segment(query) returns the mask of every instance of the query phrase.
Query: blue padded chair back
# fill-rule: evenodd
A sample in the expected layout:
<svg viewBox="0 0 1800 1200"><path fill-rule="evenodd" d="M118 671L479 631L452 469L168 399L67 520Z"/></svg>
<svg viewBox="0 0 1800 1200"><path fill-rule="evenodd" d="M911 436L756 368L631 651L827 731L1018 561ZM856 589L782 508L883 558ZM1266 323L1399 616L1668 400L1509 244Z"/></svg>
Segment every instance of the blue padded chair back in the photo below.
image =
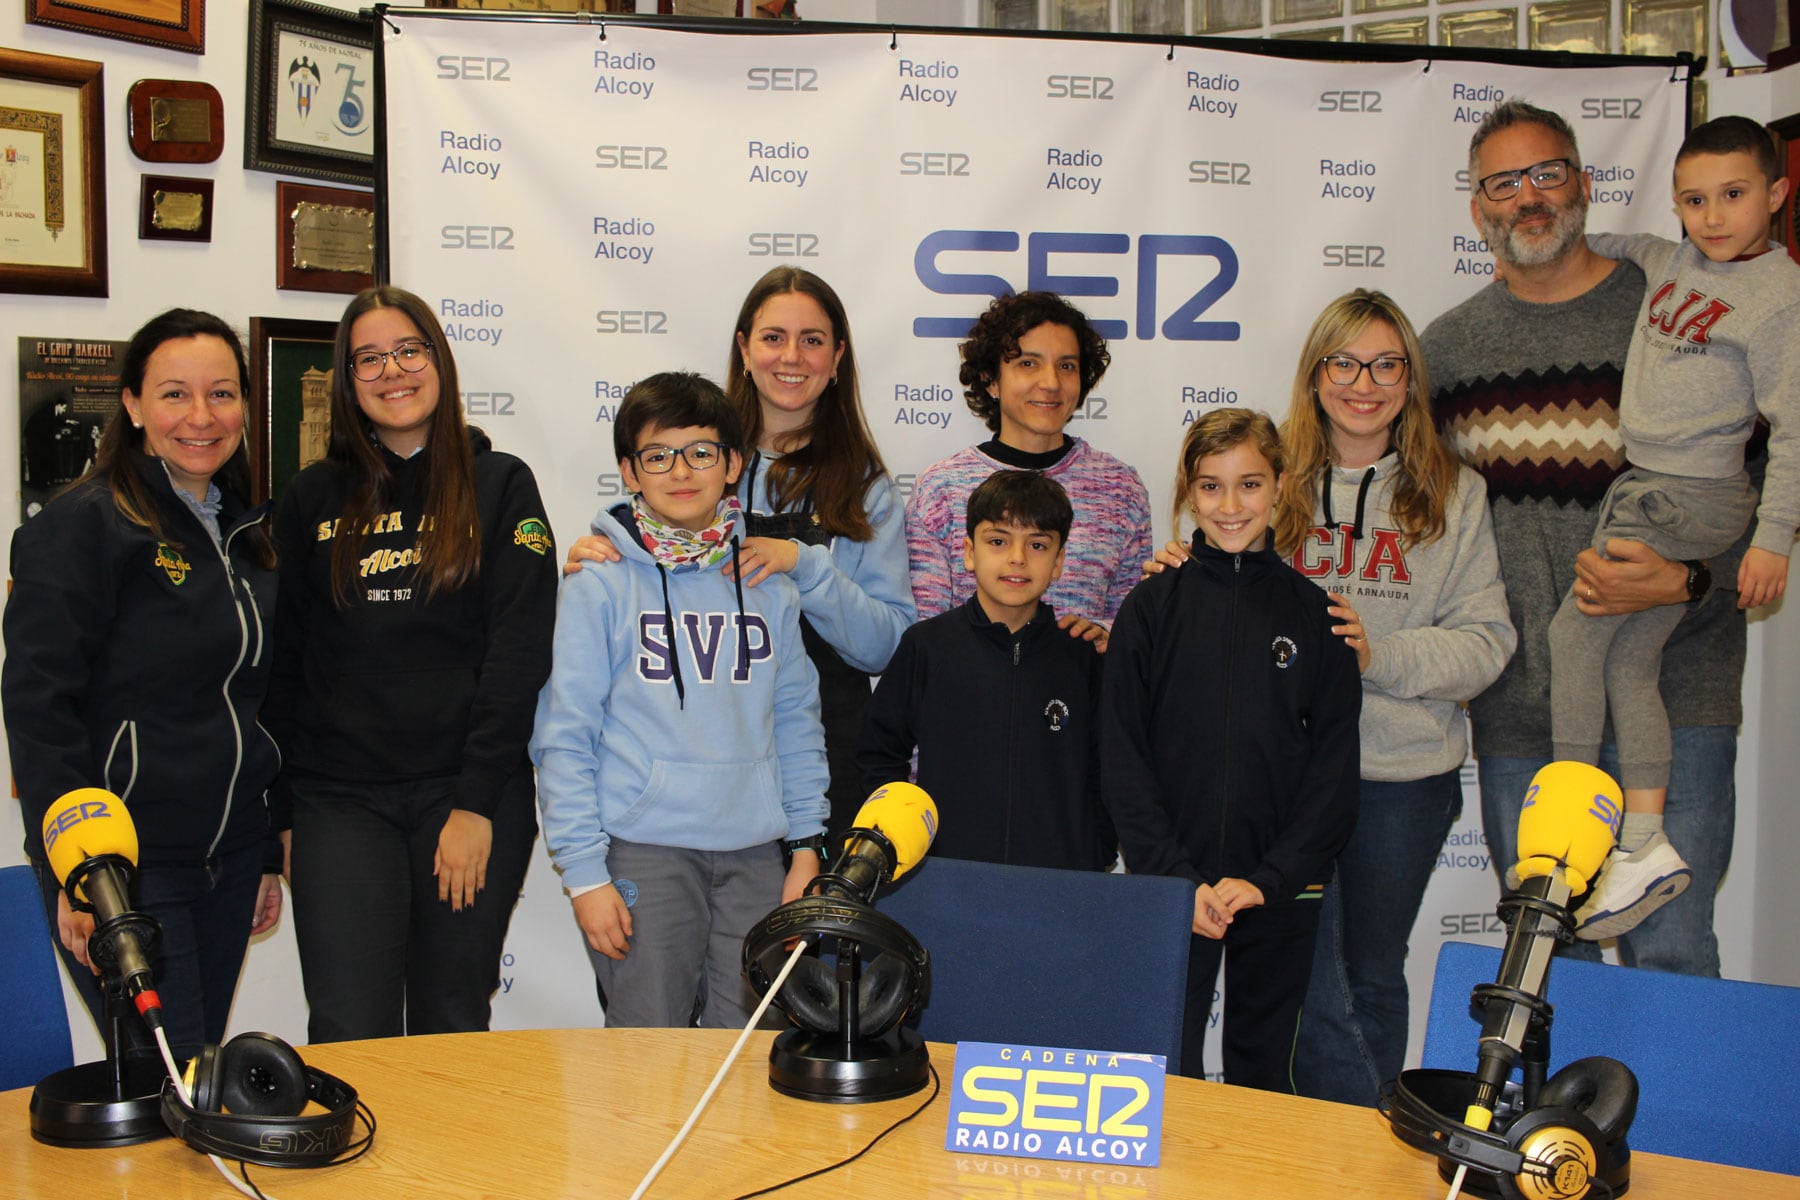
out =
<svg viewBox="0 0 1800 1200"><path fill-rule="evenodd" d="M1164 1055L1172 1071L1179 1065L1193 894L1187 882L1176 878L1020 867L930 857L877 900L877 907L906 926L924 944L932 959L933 991L920 1020L919 1030L928 1040L1006 1042Z"/></svg>
<svg viewBox="0 0 1800 1200"><path fill-rule="evenodd" d="M1550 1070L1588 1055L1606 1055L1626 1063L1640 1079L1641 1097L1628 1142L1636 1150L1800 1175L1800 1137L1794 1132L1793 1117L1800 1105L1800 1001L1800 988L1669 974L1558 957L1550 970L1547 999L1553 1006ZM1469 1011L1470 990L1478 983L1494 982L1502 952L1496 948L1448 941L1440 949L1434 978L1422 1066L1474 1070L1480 1028Z"/></svg>
<svg viewBox="0 0 1800 1200"><path fill-rule="evenodd" d="M73 1065L72 1044L56 955L37 880L31 866L0 867L0 946L5 948L6 967L0 970L0 1091L36 1084L45 1075Z"/></svg>

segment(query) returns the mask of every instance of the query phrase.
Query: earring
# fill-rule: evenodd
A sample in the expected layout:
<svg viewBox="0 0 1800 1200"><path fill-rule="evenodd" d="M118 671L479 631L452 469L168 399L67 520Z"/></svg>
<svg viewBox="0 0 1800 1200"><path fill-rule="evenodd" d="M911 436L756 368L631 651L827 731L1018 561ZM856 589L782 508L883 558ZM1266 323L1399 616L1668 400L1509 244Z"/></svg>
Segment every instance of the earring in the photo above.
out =
<svg viewBox="0 0 1800 1200"><path fill-rule="evenodd" d="M752 378L750 368L746 365L743 371L744 378L748 380Z"/></svg>
<svg viewBox="0 0 1800 1200"><path fill-rule="evenodd" d="M831 377L831 383L835 385L838 381L838 376L835 369Z"/></svg>
<svg viewBox="0 0 1800 1200"><path fill-rule="evenodd" d="M142 423L137 421L133 421L131 426L135 429L142 429Z"/></svg>

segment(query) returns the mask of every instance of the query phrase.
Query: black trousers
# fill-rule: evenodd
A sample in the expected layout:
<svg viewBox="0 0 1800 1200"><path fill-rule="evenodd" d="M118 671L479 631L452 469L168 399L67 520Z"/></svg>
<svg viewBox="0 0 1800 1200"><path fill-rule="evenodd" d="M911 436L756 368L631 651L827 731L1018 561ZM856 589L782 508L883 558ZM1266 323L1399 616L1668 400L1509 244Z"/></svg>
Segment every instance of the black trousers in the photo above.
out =
<svg viewBox="0 0 1800 1200"><path fill-rule="evenodd" d="M1311 975L1313 950L1321 911L1318 900L1299 900L1239 911L1222 941L1193 935L1191 941L1180 1075L1203 1078L1202 1049L1214 1001L1219 966L1223 957L1226 973L1222 1044L1224 1081L1231 1084L1293 1094L1291 1067L1301 1008Z"/></svg>
<svg viewBox="0 0 1800 1200"><path fill-rule="evenodd" d="M537 830L533 776L527 768L509 779L493 816L493 840L482 892L458 913L440 899L433 867L438 838L450 810L457 781L452 777L383 786L308 778L296 782L293 814L292 889L296 937L309 1010L308 1040L315 1043L403 1035L487 1030L507 929L524 880Z"/></svg>

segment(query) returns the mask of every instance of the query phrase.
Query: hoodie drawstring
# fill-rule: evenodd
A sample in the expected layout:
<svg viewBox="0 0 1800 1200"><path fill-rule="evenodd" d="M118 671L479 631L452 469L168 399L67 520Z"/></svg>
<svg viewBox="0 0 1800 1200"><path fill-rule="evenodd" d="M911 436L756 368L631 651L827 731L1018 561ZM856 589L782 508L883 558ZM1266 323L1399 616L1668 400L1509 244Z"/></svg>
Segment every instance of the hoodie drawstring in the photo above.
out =
<svg viewBox="0 0 1800 1200"><path fill-rule="evenodd" d="M1359 539L1363 531L1366 498L1376 474L1376 467L1372 465L1367 468L1359 486L1350 536L1353 542ZM1334 520L1331 501L1333 478L1332 469L1328 467L1324 473L1322 493L1322 509L1324 525L1328 529L1335 531L1340 528L1341 523Z"/></svg>
<svg viewBox="0 0 1800 1200"><path fill-rule="evenodd" d="M663 609L669 640L669 650L674 684L678 695L678 707L685 710L685 689L680 667L678 646L679 642L679 629L670 605L668 585L668 571L659 560L656 564L662 589Z"/></svg>
<svg viewBox="0 0 1800 1200"><path fill-rule="evenodd" d="M677 692L679 709L685 710L685 687L680 666L678 626L670 604L667 570L659 560L657 564L662 591L664 617L669 634L669 649L673 681ZM739 621L737 626L740 640L747 636L747 617L745 607L740 556L741 544L739 537L734 533L731 538L731 550L735 591Z"/></svg>

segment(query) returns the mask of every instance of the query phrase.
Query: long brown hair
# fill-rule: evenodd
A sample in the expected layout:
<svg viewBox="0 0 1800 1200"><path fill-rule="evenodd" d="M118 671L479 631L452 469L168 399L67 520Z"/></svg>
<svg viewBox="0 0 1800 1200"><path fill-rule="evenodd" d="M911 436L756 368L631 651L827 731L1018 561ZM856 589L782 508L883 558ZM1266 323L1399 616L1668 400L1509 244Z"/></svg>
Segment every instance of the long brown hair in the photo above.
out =
<svg viewBox="0 0 1800 1200"><path fill-rule="evenodd" d="M423 580L427 597L460 588L478 577L480 549L474 458L461 408L456 367L441 326L428 305L417 295L391 285L362 290L348 305L336 330L331 395L331 433L326 459L347 469L357 481L340 517L331 560L332 594L339 608L354 600L360 551L373 518L390 507L394 478L378 445L374 427L360 408L350 364L352 328L358 318L376 309L392 308L407 316L427 343L438 380L439 399L423 447L425 483L417 575Z"/></svg>
<svg viewBox="0 0 1800 1200"><path fill-rule="evenodd" d="M92 466L65 493L91 480L104 481L120 514L175 550L184 547L163 525L156 498L136 467L135 458L148 456L145 430L134 425L123 404L124 391L141 397L149 358L166 342L199 337L215 337L229 348L238 369L241 401L248 417L250 401L250 374L243 345L235 331L218 316L202 311L175 307L151 319L136 332L127 345L121 367L121 401L103 429ZM230 492L241 504L250 502L255 476L249 438L242 437L236 450L214 476L222 491ZM252 552L265 568L275 566L274 550L265 529L261 524L239 536L248 540Z"/></svg>
<svg viewBox="0 0 1800 1200"><path fill-rule="evenodd" d="M739 411L748 455L760 444L763 422L760 398L746 368L737 335L750 339L757 312L772 296L802 293L817 302L828 319L833 340L844 349L833 377L820 394L804 434L805 442L767 463L768 493L773 507L784 511L797 502L809 501L824 533L867 542L875 536L864 499L871 484L886 470L866 423L860 399L854 348L844 306L831 286L812 272L791 265L772 268L750 289L737 316L729 359L727 395Z"/></svg>
<svg viewBox="0 0 1800 1200"><path fill-rule="evenodd" d="M1412 325L1397 304L1381 291L1358 289L1331 301L1316 319L1303 346L1295 372L1289 414L1280 431L1289 467L1279 492L1274 524L1276 551L1291 558L1312 526L1315 503L1333 460L1329 426L1316 391L1321 359L1353 341L1374 322L1385 322L1396 331L1408 361L1405 399L1400 413L1389 429L1389 445L1397 456L1398 468L1391 509L1406 548L1432 542L1445 532L1445 508L1458 483L1458 461L1439 436L1433 419L1424 353Z"/></svg>
<svg viewBox="0 0 1800 1200"><path fill-rule="evenodd" d="M1249 443L1269 464L1278 482L1285 477L1284 448L1274 422L1264 413L1251 409L1214 409L1192 423L1181 445L1172 506L1172 526L1178 533L1189 508L1189 497L1197 477L1200 464L1207 457L1227 453L1242 444Z"/></svg>

